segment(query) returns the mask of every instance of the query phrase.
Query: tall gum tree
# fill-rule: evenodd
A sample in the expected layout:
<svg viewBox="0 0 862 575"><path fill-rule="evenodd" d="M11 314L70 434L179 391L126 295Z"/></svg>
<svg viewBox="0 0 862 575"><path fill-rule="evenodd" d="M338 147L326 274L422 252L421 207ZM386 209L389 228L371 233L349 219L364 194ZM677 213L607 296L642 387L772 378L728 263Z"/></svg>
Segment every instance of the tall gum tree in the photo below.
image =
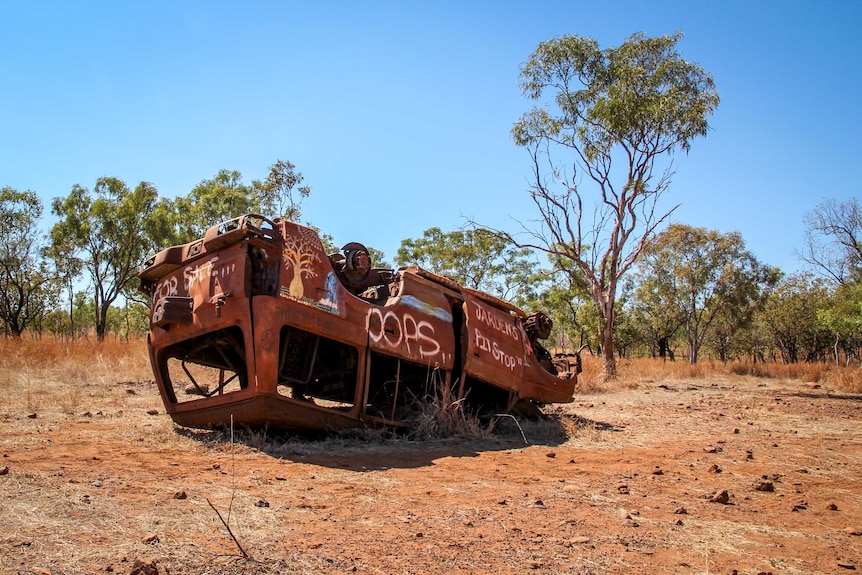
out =
<svg viewBox="0 0 862 575"><path fill-rule="evenodd" d="M154 229L151 223L158 196L156 188L148 182L141 182L133 189L129 189L123 181L112 177L98 178L92 194L88 189L76 184L67 197L54 198L51 210L58 218L51 231L52 244L72 246L69 256L78 257L92 284L96 335L101 342L107 335L108 309L136 277L139 264L158 242L148 231Z"/></svg>
<svg viewBox="0 0 862 575"><path fill-rule="evenodd" d="M672 211L657 211L657 202L672 180L672 154L679 149L687 153L694 137L707 135L708 119L720 102L712 77L697 64L684 60L677 51L681 33L651 38L637 32L618 47L600 49L595 39L567 35L541 43L521 69L520 84L524 95L539 103L517 121L511 132L515 143L529 151L532 162L533 180L529 194L540 215L538 228L524 225L525 241L501 232L520 247L529 247L549 254L553 261L572 263L561 269L589 293L602 321L601 337L604 379L614 379L617 373L614 345L615 302L620 279L634 264L647 241Z"/></svg>

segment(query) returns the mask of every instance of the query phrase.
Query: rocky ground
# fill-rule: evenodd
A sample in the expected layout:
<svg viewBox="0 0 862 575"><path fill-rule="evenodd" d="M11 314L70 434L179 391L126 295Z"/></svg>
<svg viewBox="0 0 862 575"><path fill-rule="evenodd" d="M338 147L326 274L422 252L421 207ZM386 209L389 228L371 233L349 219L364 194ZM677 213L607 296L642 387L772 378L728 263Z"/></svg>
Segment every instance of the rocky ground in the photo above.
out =
<svg viewBox="0 0 862 575"><path fill-rule="evenodd" d="M175 427L166 415L152 383L115 381L73 389L37 386L25 400L0 402L0 517L0 574L15 573L358 573L415 574L438 573L662 573L817 574L862 571L862 397L796 381L731 376L648 382L633 390L579 396L573 404L549 407L550 419L540 422L501 420L494 438L415 442L375 434L333 438L281 437L263 433L194 432Z"/></svg>

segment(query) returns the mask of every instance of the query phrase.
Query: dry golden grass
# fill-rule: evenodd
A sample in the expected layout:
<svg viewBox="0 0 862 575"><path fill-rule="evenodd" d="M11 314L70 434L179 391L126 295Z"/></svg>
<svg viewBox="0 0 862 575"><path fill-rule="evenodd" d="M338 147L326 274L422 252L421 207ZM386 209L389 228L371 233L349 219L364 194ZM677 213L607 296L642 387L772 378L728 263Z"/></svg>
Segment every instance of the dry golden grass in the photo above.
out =
<svg viewBox="0 0 862 575"><path fill-rule="evenodd" d="M852 393L862 393L862 368L824 363L796 363L792 364L772 363L730 362L704 361L693 365L686 361L668 361L652 358L618 359L618 377L615 381L601 382L602 364L600 356L583 355L583 372L579 377L579 393L609 392L635 388L641 385L666 380L695 379L732 375L785 380L796 380L807 383L824 384L837 391Z"/></svg>

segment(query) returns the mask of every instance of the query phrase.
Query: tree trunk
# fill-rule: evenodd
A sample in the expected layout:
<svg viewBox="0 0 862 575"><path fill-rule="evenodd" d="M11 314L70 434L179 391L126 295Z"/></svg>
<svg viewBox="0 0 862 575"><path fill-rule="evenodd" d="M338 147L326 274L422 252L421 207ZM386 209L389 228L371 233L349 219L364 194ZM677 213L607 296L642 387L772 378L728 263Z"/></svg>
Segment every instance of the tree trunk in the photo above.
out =
<svg viewBox="0 0 862 575"><path fill-rule="evenodd" d="M606 318L604 327L602 331L602 352L603 362L602 381L608 381L615 380L618 374L617 371L616 358L614 353L613 336L613 313L611 313L609 318Z"/></svg>

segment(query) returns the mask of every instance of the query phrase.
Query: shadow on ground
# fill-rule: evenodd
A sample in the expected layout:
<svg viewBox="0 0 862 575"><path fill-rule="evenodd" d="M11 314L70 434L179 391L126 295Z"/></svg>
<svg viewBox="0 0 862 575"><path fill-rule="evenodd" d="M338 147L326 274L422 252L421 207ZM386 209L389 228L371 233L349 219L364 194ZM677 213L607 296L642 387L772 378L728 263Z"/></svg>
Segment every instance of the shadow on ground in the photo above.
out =
<svg viewBox="0 0 862 575"><path fill-rule="evenodd" d="M329 433L304 433L276 431L264 429L225 429L200 430L176 427L174 432L198 441L207 448L216 448L233 443L247 447L274 458L360 472L399 468L416 468L431 465L435 460L446 457L475 457L483 452L516 449L532 446L560 446L580 431L620 432L622 427L559 411L555 411L534 419L499 414L483 420L477 434L448 437L426 437L419 439L404 431L386 428L358 429Z"/></svg>

